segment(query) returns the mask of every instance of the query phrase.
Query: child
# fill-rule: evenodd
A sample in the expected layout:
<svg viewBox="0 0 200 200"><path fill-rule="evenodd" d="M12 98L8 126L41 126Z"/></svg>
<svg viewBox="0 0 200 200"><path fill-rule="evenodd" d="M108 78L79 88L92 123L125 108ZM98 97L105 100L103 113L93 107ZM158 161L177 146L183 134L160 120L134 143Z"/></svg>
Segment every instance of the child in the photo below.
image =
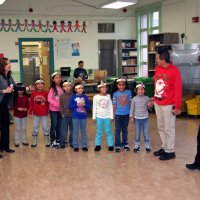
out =
<svg viewBox="0 0 200 200"><path fill-rule="evenodd" d="M28 146L29 144L28 142L27 144L26 133L27 114L27 113L29 105L29 101L28 97L25 92L26 88L22 83L17 83L14 88L13 108L13 112L15 125L15 147L19 147L20 135L20 131L22 131L22 143L24 146Z"/></svg>
<svg viewBox="0 0 200 200"><path fill-rule="evenodd" d="M130 151L130 148L128 144L128 130L129 117L130 105L132 97L131 91L127 89L127 82L125 79L121 78L115 80L115 86L117 90L113 95L113 105L115 117L115 150L116 152L120 152L122 147L126 151ZM120 133L122 130L122 143L121 140Z"/></svg>
<svg viewBox="0 0 200 200"><path fill-rule="evenodd" d="M73 138L73 130L72 121L71 112L68 107L69 101L70 97L71 99L72 93L71 91L72 85L70 81L64 81L63 86L64 93L60 96L60 112L62 117L61 122L61 126L60 143L60 148L65 148L65 142L67 138L68 132L68 127L69 129L70 134L69 137L69 143L72 148L73 146L72 142Z"/></svg>
<svg viewBox="0 0 200 200"><path fill-rule="evenodd" d="M54 72L51 76L52 83L48 95L49 109L51 121L50 134L51 147L58 148L59 148L60 136L61 117L60 110L60 105L59 100L60 96L63 92L62 87L62 83L61 74L58 72Z"/></svg>
<svg viewBox="0 0 200 200"><path fill-rule="evenodd" d="M135 129L136 133L135 142L134 152L136 153L140 151L140 141L141 127L143 130L145 144L146 152L151 152L151 149L150 140L148 128L149 128L148 113L148 108L152 108L153 104L149 98L149 97L144 95L145 90L145 86L141 83L136 86L137 94L132 100L131 104L130 115L130 120L135 122Z"/></svg>
<svg viewBox="0 0 200 200"><path fill-rule="evenodd" d="M44 80L42 79L37 79L35 82L35 88L36 90L31 93L29 111L29 115L32 115L33 113L33 128L32 137L33 141L31 147L36 147L37 145L37 139L39 130L40 122L41 120L42 124L42 128L45 139L45 146L48 147L50 146L49 141L49 136L48 117L48 102L47 100L48 92L43 89L44 87Z"/></svg>
<svg viewBox="0 0 200 200"><path fill-rule="evenodd" d="M95 147L94 151L100 151L101 149L102 136L103 126L107 136L108 148L109 151L113 151L114 150L113 145L113 140L111 123L111 119L113 119L113 110L112 101L109 94L107 94L107 90L106 83L105 83L102 81L97 84L98 91L99 89L99 94L95 95L93 98L93 117L94 121L96 118L96 132L95 143L96 147Z"/></svg>
<svg viewBox="0 0 200 200"><path fill-rule="evenodd" d="M87 144L86 125L86 121L87 115L86 110L89 109L90 109L90 103L87 96L83 94L84 90L83 85L80 83L76 83L74 86L75 92L76 94L71 97L69 103L69 109L72 110L72 114L73 132L73 147L75 152L78 152L79 150L78 138L79 126L81 131L82 137L82 150L84 151L88 151Z"/></svg>

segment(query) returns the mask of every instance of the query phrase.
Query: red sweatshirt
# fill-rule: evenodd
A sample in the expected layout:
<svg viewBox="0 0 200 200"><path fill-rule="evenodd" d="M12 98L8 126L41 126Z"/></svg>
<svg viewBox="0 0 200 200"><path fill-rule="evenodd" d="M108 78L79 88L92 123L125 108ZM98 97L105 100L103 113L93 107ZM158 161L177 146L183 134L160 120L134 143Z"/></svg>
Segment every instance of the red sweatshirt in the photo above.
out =
<svg viewBox="0 0 200 200"><path fill-rule="evenodd" d="M33 91L31 94L30 100L29 113L31 115L33 114L37 116L43 116L48 115L48 102L47 100L48 92L44 90L40 92L38 91Z"/></svg>
<svg viewBox="0 0 200 200"><path fill-rule="evenodd" d="M13 107L14 113L13 112L14 116L14 117L23 118L27 117L28 108L29 108L29 100L27 96L18 97L20 96L18 96L15 103ZM19 111L18 108L23 108L27 109L26 111Z"/></svg>
<svg viewBox="0 0 200 200"><path fill-rule="evenodd" d="M162 66L157 66L155 71L154 80L154 101L159 105L173 105L176 107L174 108L179 110L181 106L182 96L182 82L180 73L177 67L175 67L171 62L167 68L163 68Z"/></svg>

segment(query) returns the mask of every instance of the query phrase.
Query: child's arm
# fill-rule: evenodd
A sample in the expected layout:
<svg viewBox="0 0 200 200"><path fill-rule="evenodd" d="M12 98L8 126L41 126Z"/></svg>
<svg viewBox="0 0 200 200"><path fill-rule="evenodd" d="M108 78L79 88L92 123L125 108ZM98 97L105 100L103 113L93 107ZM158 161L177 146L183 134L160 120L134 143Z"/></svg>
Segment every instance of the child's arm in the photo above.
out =
<svg viewBox="0 0 200 200"><path fill-rule="evenodd" d="M75 96L72 96L69 101L68 109L69 108L71 110L76 110L74 109L78 108L77 102L73 99L75 99Z"/></svg>
<svg viewBox="0 0 200 200"><path fill-rule="evenodd" d="M95 121L96 117L96 113L97 105L97 100L95 95L93 98L93 110L92 108L93 117L92 117Z"/></svg>
<svg viewBox="0 0 200 200"><path fill-rule="evenodd" d="M134 99L132 99L131 104L129 116L131 122L132 121L133 123L134 119L134 112L135 108Z"/></svg>
<svg viewBox="0 0 200 200"><path fill-rule="evenodd" d="M109 103L110 115L110 119L114 119L114 115L113 106L111 98L109 99Z"/></svg>
<svg viewBox="0 0 200 200"><path fill-rule="evenodd" d="M87 96L85 94L85 106L84 106L88 111L90 109L91 105L89 100Z"/></svg>
<svg viewBox="0 0 200 200"><path fill-rule="evenodd" d="M117 97L115 92L113 95L113 103L112 101L113 105L113 117L114 117L116 112L117 106Z"/></svg>
<svg viewBox="0 0 200 200"><path fill-rule="evenodd" d="M60 103L60 113L63 118L64 115L64 108L63 103L62 94L59 99Z"/></svg>

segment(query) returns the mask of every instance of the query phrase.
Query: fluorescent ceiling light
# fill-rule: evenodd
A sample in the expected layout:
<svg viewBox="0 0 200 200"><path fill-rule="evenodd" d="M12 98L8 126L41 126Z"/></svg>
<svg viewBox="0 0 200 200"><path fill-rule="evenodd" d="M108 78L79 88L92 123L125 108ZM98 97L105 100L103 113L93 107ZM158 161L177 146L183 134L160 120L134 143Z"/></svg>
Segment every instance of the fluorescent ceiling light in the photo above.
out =
<svg viewBox="0 0 200 200"><path fill-rule="evenodd" d="M4 3L6 0L0 0L0 5Z"/></svg>
<svg viewBox="0 0 200 200"><path fill-rule="evenodd" d="M102 8L104 8L117 9L129 6L137 3L137 0L115 0L115 1L113 0L108 2L103 5L102 4Z"/></svg>

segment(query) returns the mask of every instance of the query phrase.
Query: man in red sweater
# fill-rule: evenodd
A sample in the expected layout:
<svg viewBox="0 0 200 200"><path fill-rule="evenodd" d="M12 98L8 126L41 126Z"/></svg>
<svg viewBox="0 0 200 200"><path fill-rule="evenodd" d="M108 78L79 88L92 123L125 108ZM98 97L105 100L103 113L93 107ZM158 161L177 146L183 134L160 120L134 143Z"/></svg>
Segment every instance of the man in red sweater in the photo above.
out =
<svg viewBox="0 0 200 200"><path fill-rule="evenodd" d="M175 144L175 123L176 115L178 115L182 112L180 110L182 98L182 85L181 76L179 71L170 61L170 55L167 49L162 49L157 52L156 57L156 62L157 64L154 77L154 103L157 119L158 129L162 144L160 149L154 153L155 156L159 156L159 160L168 160L173 159L176 157L174 148Z"/></svg>

